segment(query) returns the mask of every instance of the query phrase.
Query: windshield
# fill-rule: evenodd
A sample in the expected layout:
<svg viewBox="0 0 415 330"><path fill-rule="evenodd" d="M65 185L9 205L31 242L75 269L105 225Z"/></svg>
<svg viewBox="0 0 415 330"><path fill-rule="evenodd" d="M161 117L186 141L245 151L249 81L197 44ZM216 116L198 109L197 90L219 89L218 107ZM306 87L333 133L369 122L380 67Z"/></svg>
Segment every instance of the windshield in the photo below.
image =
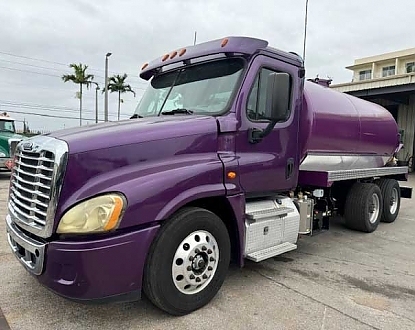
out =
<svg viewBox="0 0 415 330"><path fill-rule="evenodd" d="M244 61L240 58L234 58L230 59L224 59L196 65L178 70L154 77L149 85L135 111L135 117L141 117L156 116L170 112L174 113L217 114L225 110L229 102L244 67Z"/></svg>
<svg viewBox="0 0 415 330"><path fill-rule="evenodd" d="M15 131L14 122L12 121L6 121L0 120L0 131L9 131L14 133Z"/></svg>

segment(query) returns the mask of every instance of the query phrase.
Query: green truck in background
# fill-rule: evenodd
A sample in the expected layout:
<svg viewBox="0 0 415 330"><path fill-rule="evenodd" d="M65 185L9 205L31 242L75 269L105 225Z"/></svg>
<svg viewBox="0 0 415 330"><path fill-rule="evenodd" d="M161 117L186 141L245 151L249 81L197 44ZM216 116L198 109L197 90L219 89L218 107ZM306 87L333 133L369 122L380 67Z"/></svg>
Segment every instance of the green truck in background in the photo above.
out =
<svg viewBox="0 0 415 330"><path fill-rule="evenodd" d="M13 164L13 160L14 152L18 143L24 138L22 135L16 134L15 121L5 113L0 114L0 170L10 170Z"/></svg>

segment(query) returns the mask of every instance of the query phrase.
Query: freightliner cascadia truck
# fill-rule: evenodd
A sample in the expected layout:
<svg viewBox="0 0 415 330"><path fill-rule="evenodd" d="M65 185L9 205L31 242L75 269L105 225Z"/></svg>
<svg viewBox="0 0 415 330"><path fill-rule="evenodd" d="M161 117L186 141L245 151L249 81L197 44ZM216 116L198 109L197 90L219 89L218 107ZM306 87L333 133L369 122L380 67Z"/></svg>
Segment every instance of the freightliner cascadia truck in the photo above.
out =
<svg viewBox="0 0 415 330"><path fill-rule="evenodd" d="M396 154L402 146L397 124L389 112L377 105L330 89L305 79L303 61L298 55L269 47L267 41L243 37L231 37L174 50L143 66L139 76L150 83L131 119L59 131L22 141L17 147L11 179L6 221L8 242L18 261L42 284L61 296L78 301L123 301L139 299L143 293L158 307L174 316L189 313L207 304L222 286L230 262L243 266L246 259L256 262L296 249L298 237L329 229L330 219L338 215L344 217L345 225L351 229L364 232L373 232L381 222L391 223L397 218L402 197L411 198L412 190L397 183L407 179L408 167L396 166Z"/></svg>

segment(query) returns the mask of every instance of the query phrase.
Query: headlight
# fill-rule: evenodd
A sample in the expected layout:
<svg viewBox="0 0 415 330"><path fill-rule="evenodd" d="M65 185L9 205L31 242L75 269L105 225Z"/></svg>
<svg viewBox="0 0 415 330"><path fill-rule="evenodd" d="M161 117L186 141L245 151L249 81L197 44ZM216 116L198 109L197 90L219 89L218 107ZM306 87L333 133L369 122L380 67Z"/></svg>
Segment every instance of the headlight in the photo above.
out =
<svg viewBox="0 0 415 330"><path fill-rule="evenodd" d="M87 233L106 232L117 228L122 217L126 204L125 198L118 194L109 194L100 196L84 201L67 211L61 219L56 233L62 234L67 233Z"/></svg>
<svg viewBox="0 0 415 330"><path fill-rule="evenodd" d="M6 157L6 154L2 152L0 152L0 157Z"/></svg>

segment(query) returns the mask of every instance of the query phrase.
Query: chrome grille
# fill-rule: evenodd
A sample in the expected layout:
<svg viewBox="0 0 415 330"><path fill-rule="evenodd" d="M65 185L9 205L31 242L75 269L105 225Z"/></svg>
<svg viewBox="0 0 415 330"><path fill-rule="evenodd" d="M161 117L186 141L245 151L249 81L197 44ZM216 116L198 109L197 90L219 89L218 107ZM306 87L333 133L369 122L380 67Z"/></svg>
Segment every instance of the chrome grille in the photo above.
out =
<svg viewBox="0 0 415 330"><path fill-rule="evenodd" d="M21 140L19 139L9 139L8 144L9 142L9 152L10 158L13 158L16 149L18 144Z"/></svg>
<svg viewBox="0 0 415 330"><path fill-rule="evenodd" d="M14 166L12 170L9 195L9 213L13 221L25 229L34 234L43 237L48 237L51 235L56 208L61 186L63 173L65 169L68 149L65 142L52 138L44 136L41 136L23 141L17 146L14 159Z"/></svg>

